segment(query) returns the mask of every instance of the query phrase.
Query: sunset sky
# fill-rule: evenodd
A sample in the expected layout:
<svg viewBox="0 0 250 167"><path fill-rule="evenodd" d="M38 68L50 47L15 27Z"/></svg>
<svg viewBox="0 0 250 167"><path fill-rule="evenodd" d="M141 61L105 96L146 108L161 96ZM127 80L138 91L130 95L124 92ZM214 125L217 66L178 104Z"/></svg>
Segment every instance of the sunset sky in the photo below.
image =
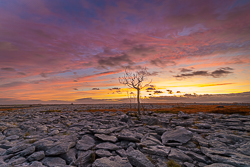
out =
<svg viewBox="0 0 250 167"><path fill-rule="evenodd" d="M250 102L250 0L244 0L99 0L0 0L0 104L45 103L99 103L126 102L128 92L134 91L119 83L118 78L124 74L125 67L132 72L147 67L149 74L145 83L152 80L151 85L142 91L142 102Z"/></svg>

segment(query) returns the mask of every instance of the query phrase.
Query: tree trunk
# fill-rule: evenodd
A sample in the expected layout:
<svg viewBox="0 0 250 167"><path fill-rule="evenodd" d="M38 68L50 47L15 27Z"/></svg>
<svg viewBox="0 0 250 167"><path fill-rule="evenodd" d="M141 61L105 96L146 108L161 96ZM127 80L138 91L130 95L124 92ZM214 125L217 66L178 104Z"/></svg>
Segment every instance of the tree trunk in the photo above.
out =
<svg viewBox="0 0 250 167"><path fill-rule="evenodd" d="M137 92L137 96L138 110L138 115L141 115L140 110L140 89L138 87Z"/></svg>

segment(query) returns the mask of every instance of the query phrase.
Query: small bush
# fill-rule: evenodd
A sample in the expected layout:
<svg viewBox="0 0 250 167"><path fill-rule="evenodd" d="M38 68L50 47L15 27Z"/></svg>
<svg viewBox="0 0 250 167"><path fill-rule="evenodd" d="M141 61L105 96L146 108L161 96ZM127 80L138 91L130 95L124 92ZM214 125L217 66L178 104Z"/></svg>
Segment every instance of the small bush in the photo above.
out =
<svg viewBox="0 0 250 167"><path fill-rule="evenodd" d="M96 159L96 155L94 151L92 154L91 152L90 158L90 162L93 163Z"/></svg>

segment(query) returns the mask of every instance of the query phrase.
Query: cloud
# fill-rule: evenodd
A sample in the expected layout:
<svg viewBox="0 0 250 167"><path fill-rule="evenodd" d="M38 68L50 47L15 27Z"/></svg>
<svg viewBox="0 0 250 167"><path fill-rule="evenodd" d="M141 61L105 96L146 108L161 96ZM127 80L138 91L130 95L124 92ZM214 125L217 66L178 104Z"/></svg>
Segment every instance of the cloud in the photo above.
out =
<svg viewBox="0 0 250 167"><path fill-rule="evenodd" d="M111 57L103 58L99 57L98 60L98 64L102 67L107 67L122 66L125 62L125 64L132 65L133 63L133 62L127 54L123 54L123 55Z"/></svg>
<svg viewBox="0 0 250 167"><path fill-rule="evenodd" d="M154 94L158 94L163 93L163 91L154 91Z"/></svg>
<svg viewBox="0 0 250 167"><path fill-rule="evenodd" d="M130 45L128 46L134 45L138 42L128 39L126 39L126 38L122 40L122 43L125 45Z"/></svg>
<svg viewBox="0 0 250 167"><path fill-rule="evenodd" d="M171 60L166 60L158 58L150 60L150 63L153 65L161 67L164 67L168 65L172 66L176 65L175 61Z"/></svg>
<svg viewBox="0 0 250 167"><path fill-rule="evenodd" d="M202 87L215 86L221 86L235 84L233 83L217 83L213 84L203 84L198 87Z"/></svg>
<svg viewBox="0 0 250 167"><path fill-rule="evenodd" d="M107 71L95 74L91 75L88 75L83 77L77 78L80 79L85 79L99 77L109 75L115 74L120 72L120 70L115 70L117 71Z"/></svg>
<svg viewBox="0 0 250 167"><path fill-rule="evenodd" d="M47 74L42 72L40 75L41 76L45 78L49 76Z"/></svg>
<svg viewBox="0 0 250 167"><path fill-rule="evenodd" d="M186 72L190 72L194 70L190 69L184 68L180 68L180 71L184 73Z"/></svg>
<svg viewBox="0 0 250 167"><path fill-rule="evenodd" d="M181 93L181 91L177 91L176 93Z"/></svg>
<svg viewBox="0 0 250 167"><path fill-rule="evenodd" d="M218 78L224 76L231 73L234 73L230 71L234 69L233 68L227 67L223 68L221 68L212 72L211 75L212 76L215 78Z"/></svg>
<svg viewBox="0 0 250 167"><path fill-rule="evenodd" d="M16 81L18 82L13 82L5 84L0 85L1 88L6 88L13 87L17 87L27 84L26 82Z"/></svg>
<svg viewBox="0 0 250 167"><path fill-rule="evenodd" d="M6 68L1 68L1 70L6 71L14 72L17 71L13 68L9 67L4 67Z"/></svg>
<svg viewBox="0 0 250 167"><path fill-rule="evenodd" d="M167 94L173 94L173 91L171 90L165 90L169 93Z"/></svg>
<svg viewBox="0 0 250 167"><path fill-rule="evenodd" d="M150 91L156 90L156 85L148 85L147 89L146 87L147 92L152 92Z"/></svg>
<svg viewBox="0 0 250 167"><path fill-rule="evenodd" d="M92 88L92 90L101 90L98 88Z"/></svg>
<svg viewBox="0 0 250 167"><path fill-rule="evenodd" d="M150 103L161 102L165 102L167 101L171 103L172 102L176 102L195 103L193 102L202 103L232 103L236 102L241 103L249 103L250 101L250 92L241 92L243 93L239 93L221 94L207 94L201 95L193 94L195 95L190 94L186 94L182 96L167 96L153 97L149 97L149 98L144 100L145 103L150 102Z"/></svg>
<svg viewBox="0 0 250 167"><path fill-rule="evenodd" d="M25 75L27 74L23 72L19 72L16 74L21 75Z"/></svg>
<svg viewBox="0 0 250 167"><path fill-rule="evenodd" d="M109 88L109 90L120 90L122 88L115 87L113 88Z"/></svg>
<svg viewBox="0 0 250 167"><path fill-rule="evenodd" d="M146 56L152 52L155 52L155 50L154 46L144 46L142 43L141 45L137 45L132 47L130 51L128 51L129 53L134 54L140 55L141 54L144 56Z"/></svg>
<svg viewBox="0 0 250 167"><path fill-rule="evenodd" d="M148 72L147 75L148 76L156 76L161 72L155 71L151 72L152 73Z"/></svg>
<svg viewBox="0 0 250 167"><path fill-rule="evenodd" d="M152 87L148 87L150 88L146 88L146 90L156 90L156 88Z"/></svg>
<svg viewBox="0 0 250 167"><path fill-rule="evenodd" d="M223 67L225 68L220 68L216 70L211 72L205 71L194 71L191 73L186 73L186 70L184 73L173 76L173 77L178 78L183 78L197 76L211 76L215 78L219 78L228 75L226 74L234 73L230 71L234 69L229 67Z"/></svg>

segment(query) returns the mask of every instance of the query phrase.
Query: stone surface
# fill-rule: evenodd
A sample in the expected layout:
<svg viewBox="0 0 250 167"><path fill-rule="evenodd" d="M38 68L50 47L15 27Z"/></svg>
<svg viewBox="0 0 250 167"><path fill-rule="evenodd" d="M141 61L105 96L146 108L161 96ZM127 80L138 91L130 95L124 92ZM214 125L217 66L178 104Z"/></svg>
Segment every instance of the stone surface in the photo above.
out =
<svg viewBox="0 0 250 167"><path fill-rule="evenodd" d="M199 113L189 114L181 113L177 114L161 113L154 113L151 109L158 109L162 107L168 107L172 105L143 104L148 109L139 121L133 113L125 114L119 111L127 107L127 104L110 105L54 105L22 108L11 112L0 110L1 117L0 118L0 166L28 166L39 167L52 166L69 167L84 166L88 167L95 166L119 166L123 167L144 166L167 167L166 163L169 159L173 159L180 164L185 167L223 166L228 167L234 166L241 167L246 167L250 166L250 139L249 135L250 129L250 116L246 115L233 114ZM118 109L119 112L84 112L91 109L98 110L111 109ZM54 110L62 112L50 112Z"/></svg>

